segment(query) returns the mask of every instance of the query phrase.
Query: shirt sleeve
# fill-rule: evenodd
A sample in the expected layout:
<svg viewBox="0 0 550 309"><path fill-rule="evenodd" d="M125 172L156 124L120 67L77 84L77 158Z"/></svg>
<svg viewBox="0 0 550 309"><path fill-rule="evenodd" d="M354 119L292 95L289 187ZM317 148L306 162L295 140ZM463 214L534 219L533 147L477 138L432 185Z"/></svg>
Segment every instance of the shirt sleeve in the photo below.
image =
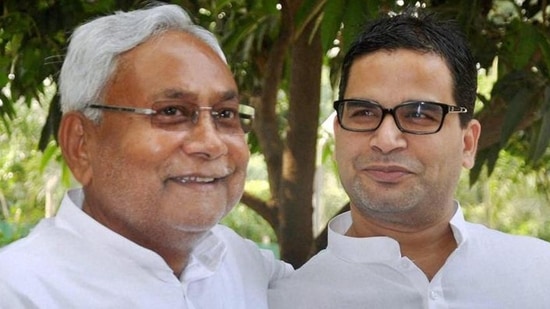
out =
<svg viewBox="0 0 550 309"><path fill-rule="evenodd" d="M264 257L264 261L267 269L271 269L270 283L270 287L274 281L287 277L295 270L292 265L281 260L276 258L271 250L264 249L260 249L262 256Z"/></svg>

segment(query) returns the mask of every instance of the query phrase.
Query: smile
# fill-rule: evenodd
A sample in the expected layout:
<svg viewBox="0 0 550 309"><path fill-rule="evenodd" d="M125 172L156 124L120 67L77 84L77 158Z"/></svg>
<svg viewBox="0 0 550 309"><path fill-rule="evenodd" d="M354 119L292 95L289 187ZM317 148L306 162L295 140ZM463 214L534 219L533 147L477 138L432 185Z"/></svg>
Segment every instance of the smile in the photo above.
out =
<svg viewBox="0 0 550 309"><path fill-rule="evenodd" d="M183 177L177 177L171 178L175 181L182 183L212 183L221 178L208 177L192 176L185 176Z"/></svg>
<svg viewBox="0 0 550 309"><path fill-rule="evenodd" d="M402 181L405 177L413 174L411 171L405 168L397 166L373 166L365 169L364 171L368 174L370 178L378 182L383 183L396 183Z"/></svg>

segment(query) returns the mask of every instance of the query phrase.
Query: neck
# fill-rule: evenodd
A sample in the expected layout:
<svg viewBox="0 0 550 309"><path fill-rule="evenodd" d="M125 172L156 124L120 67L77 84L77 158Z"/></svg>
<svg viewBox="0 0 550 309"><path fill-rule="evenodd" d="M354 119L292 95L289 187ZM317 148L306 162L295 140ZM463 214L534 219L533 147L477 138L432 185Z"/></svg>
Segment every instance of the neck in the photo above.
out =
<svg viewBox="0 0 550 309"><path fill-rule="evenodd" d="M185 269L188 263L191 252L191 250L184 251L180 250L169 250L171 249L163 250L158 250L158 249L154 251L156 251L165 261L172 270L175 276L179 278Z"/></svg>
<svg viewBox="0 0 550 309"><path fill-rule="evenodd" d="M167 228L157 225L142 226L138 227L121 220L114 220L103 212L97 210L97 208L90 207L88 201L84 200L82 210L95 220L116 233L141 246L155 252L162 257L167 264L172 270L175 276L179 277L185 269L188 263L190 255L193 249L208 233L207 231L185 231Z"/></svg>
<svg viewBox="0 0 550 309"><path fill-rule="evenodd" d="M422 270L430 281L443 265L451 253L456 249L457 245L449 223L452 213L429 225L421 227L401 226L392 223L376 221L376 219L364 216L352 207L351 211L352 217L352 224L345 235L352 237L363 237L386 236L396 240L400 244L401 255L409 258Z"/></svg>
<svg viewBox="0 0 550 309"><path fill-rule="evenodd" d="M192 251L207 233L199 232L201 233L180 233L172 235L164 235L164 237L158 239L152 243L147 244L143 246L155 252L161 256L172 270L175 276L179 278L188 264Z"/></svg>

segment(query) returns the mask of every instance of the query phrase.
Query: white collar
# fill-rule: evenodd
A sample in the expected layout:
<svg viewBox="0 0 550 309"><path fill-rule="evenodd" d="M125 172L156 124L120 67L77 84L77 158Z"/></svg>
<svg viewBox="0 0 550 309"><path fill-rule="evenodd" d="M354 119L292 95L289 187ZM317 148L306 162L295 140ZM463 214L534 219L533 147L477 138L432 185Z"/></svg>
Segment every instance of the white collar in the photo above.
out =
<svg viewBox="0 0 550 309"><path fill-rule="evenodd" d="M399 244L396 240L386 236L357 238L344 235L351 225L352 221L350 212L348 211L335 217L329 222L327 250L341 259L356 263L381 262L391 260L396 260L401 258L401 253ZM450 221L450 224L459 247L466 241L467 235L463 213L458 202L456 202L457 209Z"/></svg>
<svg viewBox="0 0 550 309"><path fill-rule="evenodd" d="M55 219L57 225L69 230L86 241L90 241L119 256L125 257L140 265L143 268L159 276L173 278L173 272L161 256L155 252L139 245L120 235L101 224L82 211L82 206L84 198L84 193L82 189L74 189L67 192L62 202ZM190 282L208 277L215 273L222 263L227 250L226 245L220 238L210 231L195 248L191 254L189 262L180 278L181 282Z"/></svg>

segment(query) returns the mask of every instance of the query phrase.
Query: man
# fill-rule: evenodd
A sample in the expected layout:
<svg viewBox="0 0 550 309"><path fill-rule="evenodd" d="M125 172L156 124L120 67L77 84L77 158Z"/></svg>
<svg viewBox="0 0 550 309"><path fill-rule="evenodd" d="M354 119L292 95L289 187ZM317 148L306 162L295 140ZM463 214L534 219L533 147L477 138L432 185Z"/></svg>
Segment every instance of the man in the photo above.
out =
<svg viewBox="0 0 550 309"><path fill-rule="evenodd" d="M339 100L333 103L338 116L334 123L335 156L342 184L350 199L350 211L335 218L329 223L328 246L288 278L276 283L270 293L270 307L275 308L546 308L550 302L550 244L534 238L508 235L465 221L459 204L453 197L462 168L473 167L481 124L472 118L476 94L476 64L464 38L451 21L439 21L432 16L408 12L397 16L383 18L372 23L351 47L344 59Z"/></svg>
<svg viewBox="0 0 550 309"><path fill-rule="evenodd" d="M0 252L0 308L267 308L267 285L290 272L291 268L228 229L215 224L239 201L243 191L249 154L245 136L254 114L252 107L240 105L237 87L216 40L211 33L195 25L179 6L161 5L142 10L102 17L81 26L74 32L60 76L60 89L63 117L59 132L60 147L70 170L84 188L68 191L55 218L43 220L28 237L9 246Z"/></svg>

